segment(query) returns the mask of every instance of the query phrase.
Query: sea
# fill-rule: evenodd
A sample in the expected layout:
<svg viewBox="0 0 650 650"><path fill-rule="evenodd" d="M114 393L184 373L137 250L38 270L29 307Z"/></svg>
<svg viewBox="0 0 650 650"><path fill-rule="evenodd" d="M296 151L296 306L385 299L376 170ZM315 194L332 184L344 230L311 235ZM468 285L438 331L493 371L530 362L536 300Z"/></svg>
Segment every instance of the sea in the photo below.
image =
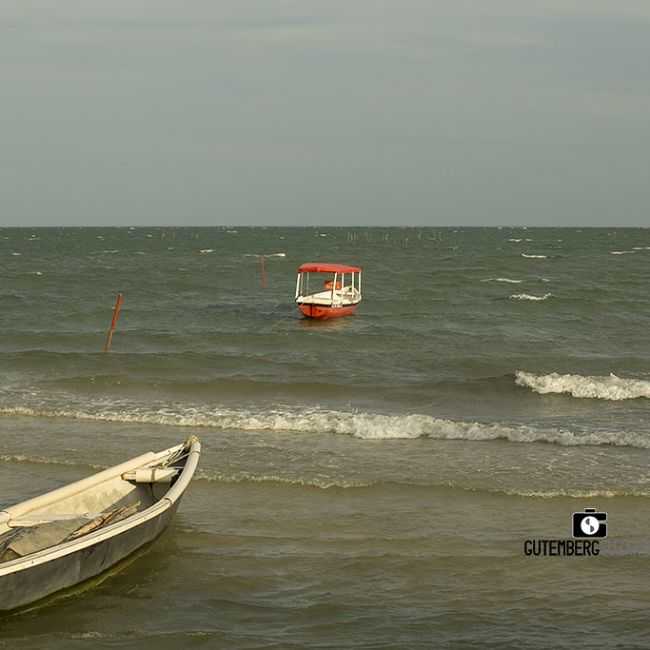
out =
<svg viewBox="0 0 650 650"><path fill-rule="evenodd" d="M33 607L0 616L0 648L223 648L229 650L471 648L650 648L650 229L512 227L492 228L146 228L0 228L0 508L21 501L150 450L161 450L197 434L203 447L199 468L170 528L156 542L100 578ZM363 300L355 316L318 322L301 318L293 299L298 265L316 261L361 265ZM572 540L572 522L589 507L606 516L606 538L588 539L600 553L584 556L526 554L532 540ZM117 293L125 299L109 353L102 352Z"/></svg>

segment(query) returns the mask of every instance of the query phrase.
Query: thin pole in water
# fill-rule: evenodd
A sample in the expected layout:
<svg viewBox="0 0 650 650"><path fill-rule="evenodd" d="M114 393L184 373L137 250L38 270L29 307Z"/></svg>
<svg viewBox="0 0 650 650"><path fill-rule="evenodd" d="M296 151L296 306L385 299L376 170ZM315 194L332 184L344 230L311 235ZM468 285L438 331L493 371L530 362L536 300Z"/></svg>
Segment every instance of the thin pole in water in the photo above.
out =
<svg viewBox="0 0 650 650"><path fill-rule="evenodd" d="M113 311L112 319L110 327L108 331L106 340L103 352L109 352L111 347L114 330L115 330L120 313L123 302L124 301L123 294L118 293Z"/></svg>
<svg viewBox="0 0 650 650"><path fill-rule="evenodd" d="M265 255L260 255L259 259L260 269L260 281L262 289L267 287L267 281L265 265Z"/></svg>

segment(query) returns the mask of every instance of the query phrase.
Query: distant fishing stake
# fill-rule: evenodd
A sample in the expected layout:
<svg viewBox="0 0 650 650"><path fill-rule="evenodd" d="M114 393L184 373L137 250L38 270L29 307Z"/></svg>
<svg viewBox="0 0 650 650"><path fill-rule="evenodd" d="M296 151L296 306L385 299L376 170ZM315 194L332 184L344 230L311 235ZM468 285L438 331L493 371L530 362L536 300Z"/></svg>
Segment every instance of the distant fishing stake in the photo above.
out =
<svg viewBox="0 0 650 650"><path fill-rule="evenodd" d="M124 299L122 293L118 293L113 311L111 323L107 335L106 342L104 348L104 352L110 351L113 336L119 317L121 309Z"/></svg>
<svg viewBox="0 0 650 650"><path fill-rule="evenodd" d="M260 280L261 288L267 288L267 280L265 262L265 258L264 254L259 256L260 276Z"/></svg>

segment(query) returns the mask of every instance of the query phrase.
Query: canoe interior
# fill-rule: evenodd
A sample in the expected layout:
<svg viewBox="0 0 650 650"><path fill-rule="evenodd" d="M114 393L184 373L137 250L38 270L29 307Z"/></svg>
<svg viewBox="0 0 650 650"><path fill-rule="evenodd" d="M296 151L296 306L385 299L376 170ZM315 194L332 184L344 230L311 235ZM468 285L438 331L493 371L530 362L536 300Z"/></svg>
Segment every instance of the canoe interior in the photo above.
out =
<svg viewBox="0 0 650 650"><path fill-rule="evenodd" d="M170 483L139 483L122 478L128 469L153 468L169 460L167 455L161 461L160 454L150 453L99 474L6 509L0 515L4 521L0 520L0 565L74 539L131 516L148 508L161 499L170 488ZM184 462L180 461L176 466L181 470Z"/></svg>

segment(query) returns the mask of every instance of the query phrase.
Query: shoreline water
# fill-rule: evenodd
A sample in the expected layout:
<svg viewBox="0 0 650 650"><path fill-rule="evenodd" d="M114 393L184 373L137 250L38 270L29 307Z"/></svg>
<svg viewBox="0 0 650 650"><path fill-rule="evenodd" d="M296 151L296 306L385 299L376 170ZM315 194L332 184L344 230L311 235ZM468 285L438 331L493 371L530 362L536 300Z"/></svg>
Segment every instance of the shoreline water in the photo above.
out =
<svg viewBox="0 0 650 650"><path fill-rule="evenodd" d="M645 647L645 628L639 619L649 602L643 578L650 525L643 514L650 488L647 468L650 451L650 347L647 343L650 309L646 283L650 266L650 232L644 229L236 229L5 229L0 230L0 339L2 448L0 452L0 501L7 505L82 476L137 452L164 447L193 432L205 443L201 468L169 533L142 558L96 588L34 612L0 620L4 643L20 648L113 644L135 649L152 642L167 647L205 642L234 648L312 646L356 648L463 646L522 647L577 647L589 632L595 647ZM364 300L357 316L315 325L301 320L292 302L296 267L318 259L364 266ZM525 538L569 538L572 513L592 506L608 512L609 535L598 558L525 558ZM110 355L101 353L116 291L124 292L125 303ZM268 289L260 288L254 254L285 253L267 260ZM513 293L552 297L542 301L510 299Z"/></svg>

